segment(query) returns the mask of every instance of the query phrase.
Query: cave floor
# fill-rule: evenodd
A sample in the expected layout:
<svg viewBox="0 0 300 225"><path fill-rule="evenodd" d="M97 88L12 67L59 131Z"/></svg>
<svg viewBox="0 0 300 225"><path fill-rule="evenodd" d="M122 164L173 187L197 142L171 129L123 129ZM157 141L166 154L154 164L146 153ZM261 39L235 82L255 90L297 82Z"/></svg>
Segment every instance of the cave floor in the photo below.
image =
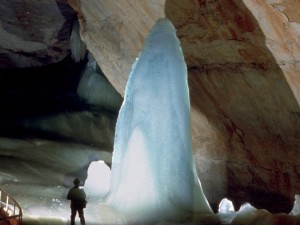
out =
<svg viewBox="0 0 300 225"><path fill-rule="evenodd" d="M69 206L70 202L65 197L68 189L60 186L56 186L47 189L39 187L31 186L26 188L26 194L24 194L24 186L17 185L7 186L5 187L10 189L11 193L22 207L23 209L23 225L66 225L70 224L70 208ZM300 216L293 217L286 214L272 214L264 210L255 210L239 216L231 223L233 214L225 214L195 215L191 218L185 218L178 222L168 222L162 221L157 223L147 224L148 225L219 225L223 224L240 225L278 225L278 224L282 225L286 224L291 225L300 225ZM121 214L116 211L99 200L95 200L87 199L88 203L85 212L86 225L133 225L127 222L126 218ZM76 218L76 225L80 224L78 215ZM135 224L138 225L147 225L145 224ZM18 188L22 188L23 192ZM31 193L35 193L35 195L31 195ZM261 221L258 224L257 221Z"/></svg>
<svg viewBox="0 0 300 225"><path fill-rule="evenodd" d="M85 212L86 225L124 225L128 224L125 218L112 209L101 203L97 202L89 202L87 207L84 212ZM70 223L69 216L70 212L69 207L69 203L70 202L66 201L62 204L64 205L63 210L59 209L57 213L59 215L35 215L29 214L25 212L23 220L23 225L69 225ZM157 223L152 224L161 225L216 225L222 223L217 222L218 220L217 216L213 215L212 217L200 218L202 219L196 217L192 219L188 218L181 222L164 222L164 221ZM80 224L80 220L77 214L76 220L76 224Z"/></svg>
<svg viewBox="0 0 300 225"><path fill-rule="evenodd" d="M18 186L9 186L9 189L15 193L11 193L22 207L23 211L23 225L66 225L70 224L70 208L69 206L70 202L63 197L69 188L57 187L48 188L46 191L39 187L32 186L25 189L30 188L31 192L37 195L19 194L16 193L22 193L21 190L17 190L22 186L16 185ZM94 200L88 199L88 204L84 211L86 221L86 225L124 225L128 224L125 217L99 200ZM160 222L154 224L161 225L213 225L220 224L217 215L211 215L213 216L186 218L181 221L183 222ZM77 214L76 221L76 225L81 223Z"/></svg>

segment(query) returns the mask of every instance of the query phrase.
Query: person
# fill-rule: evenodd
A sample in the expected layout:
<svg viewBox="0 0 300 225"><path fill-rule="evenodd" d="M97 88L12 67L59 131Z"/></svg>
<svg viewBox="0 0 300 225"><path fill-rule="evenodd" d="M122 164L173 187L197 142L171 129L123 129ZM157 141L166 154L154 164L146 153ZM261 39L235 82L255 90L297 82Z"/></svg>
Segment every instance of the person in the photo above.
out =
<svg viewBox="0 0 300 225"><path fill-rule="evenodd" d="M75 220L77 211L80 219L81 225L85 225L84 211L83 210L86 206L87 203L86 198L86 194L84 190L79 188L80 180L77 178L75 178L73 182L74 183L74 187L72 187L69 191L67 195L67 199L70 200L71 200L70 209L71 207L71 225L75 225Z"/></svg>

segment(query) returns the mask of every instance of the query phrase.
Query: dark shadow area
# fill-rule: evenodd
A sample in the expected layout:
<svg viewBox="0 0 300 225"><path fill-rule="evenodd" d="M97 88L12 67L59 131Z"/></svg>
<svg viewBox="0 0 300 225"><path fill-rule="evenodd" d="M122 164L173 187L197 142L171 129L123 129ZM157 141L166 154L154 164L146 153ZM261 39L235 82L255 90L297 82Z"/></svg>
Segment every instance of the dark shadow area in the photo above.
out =
<svg viewBox="0 0 300 225"><path fill-rule="evenodd" d="M64 116L67 121L69 116L75 113L82 113L89 112L96 118L104 115L109 118L116 118L117 113L100 106L95 106L88 103L79 97L77 93L78 85L87 64L87 59L76 64L69 55L63 61L42 67L5 69L0 69L0 103L1 107L0 116L0 136L5 137L22 138L20 139L31 138L37 138L62 141L74 141L74 139L50 131L40 129L33 126L29 128L24 126L24 121L31 121L44 120L56 116ZM79 138L77 141L84 141ZM94 143L85 143L89 145ZM87 122L91 123L92 119Z"/></svg>
<svg viewBox="0 0 300 225"><path fill-rule="evenodd" d="M242 191L248 195L247 198L247 202L251 203L251 205L258 209L267 209L271 212L276 213L290 213L293 207L291 203L291 199L290 199L283 195L277 193L273 193L256 189L248 188L244 188L246 187L242 186L239 188L235 187L235 190L229 190L228 192L228 196L234 197L236 194L237 190ZM245 202L246 201L241 198L237 198L235 197L235 209L239 209L241 205L245 203Z"/></svg>
<svg viewBox="0 0 300 225"><path fill-rule="evenodd" d="M61 62L41 67L26 68L4 69L0 69L0 101L1 107L0 118L11 119L34 116L38 116L42 114L48 114L66 111L78 111L87 108L87 105L78 98L76 91L83 70L86 63L86 60L80 63L74 63L69 55Z"/></svg>
<svg viewBox="0 0 300 225"><path fill-rule="evenodd" d="M86 64L87 60L76 63L68 56L63 61L42 67L4 69L0 69L0 103L1 107L0 116L0 136L4 137L23 138L46 138L52 140L63 140L67 141L69 139L53 132L43 131L39 129L29 129L23 126L24 120L44 118L51 115L64 114L75 112L79 112L87 110L91 110L91 107L78 97L76 90Z"/></svg>
<svg viewBox="0 0 300 225"><path fill-rule="evenodd" d="M297 153L297 143L292 143L290 138L297 135L300 128L299 106L284 73L278 65L272 53L266 45L266 38L264 32L260 29L260 24L242 1L231 1L227 0L215 1L185 1L184 5L180 0L167 0L165 6L166 17L172 21L177 31L188 67L191 104L194 113L204 114L210 124L214 125L222 139L212 137L210 145L206 143L207 149L201 156L208 158L204 163L208 164L217 160L224 161L233 166L227 166L227 187L223 190L218 190L223 187L211 185L218 176L208 176L200 181L210 204L216 209L222 198L226 197L233 201L239 210L240 204L248 202L259 208L264 208L272 212L290 212L295 194L290 187L297 187L296 179L290 178L288 184L284 184L284 179L277 179L278 183L267 183L277 178L267 172L275 169L271 162L276 160L283 165L288 162L284 161L287 150ZM193 138L198 145L196 150L201 153L201 142L205 136L200 133ZM263 184L251 181L251 176L259 174L264 177ZM216 154L215 145L219 145L223 152ZM287 172L276 168L276 176ZM262 162L261 157L268 158L268 162ZM288 185L284 191L278 187ZM226 192L227 196L215 195ZM296 176L290 170L290 177ZM220 199L214 202L210 199ZM252 171L259 170L257 174ZM193 130L199 130L196 126ZM239 169L240 173L235 169Z"/></svg>

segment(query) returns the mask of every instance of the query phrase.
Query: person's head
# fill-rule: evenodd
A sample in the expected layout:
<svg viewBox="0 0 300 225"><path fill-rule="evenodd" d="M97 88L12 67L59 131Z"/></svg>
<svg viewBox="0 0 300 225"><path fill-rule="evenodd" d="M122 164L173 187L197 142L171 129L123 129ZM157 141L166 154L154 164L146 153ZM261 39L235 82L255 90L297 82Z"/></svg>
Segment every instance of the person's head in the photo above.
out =
<svg viewBox="0 0 300 225"><path fill-rule="evenodd" d="M79 186L80 182L79 178L75 178L73 182L75 186Z"/></svg>

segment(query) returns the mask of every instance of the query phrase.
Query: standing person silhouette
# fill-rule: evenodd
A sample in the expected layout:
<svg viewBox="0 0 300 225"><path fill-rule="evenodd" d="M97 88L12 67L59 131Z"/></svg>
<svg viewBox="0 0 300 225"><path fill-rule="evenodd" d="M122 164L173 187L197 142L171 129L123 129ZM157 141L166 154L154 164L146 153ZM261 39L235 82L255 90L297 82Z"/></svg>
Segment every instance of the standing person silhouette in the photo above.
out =
<svg viewBox="0 0 300 225"><path fill-rule="evenodd" d="M73 182L74 183L74 187L72 187L69 191L67 195L67 199L70 200L71 200L70 209L71 207L71 225L75 225L75 219L77 211L78 211L79 216L81 224L81 225L85 225L84 211L83 210L86 206L87 203L86 198L86 194L83 189L81 189L79 188L80 180L77 178L75 178Z"/></svg>

